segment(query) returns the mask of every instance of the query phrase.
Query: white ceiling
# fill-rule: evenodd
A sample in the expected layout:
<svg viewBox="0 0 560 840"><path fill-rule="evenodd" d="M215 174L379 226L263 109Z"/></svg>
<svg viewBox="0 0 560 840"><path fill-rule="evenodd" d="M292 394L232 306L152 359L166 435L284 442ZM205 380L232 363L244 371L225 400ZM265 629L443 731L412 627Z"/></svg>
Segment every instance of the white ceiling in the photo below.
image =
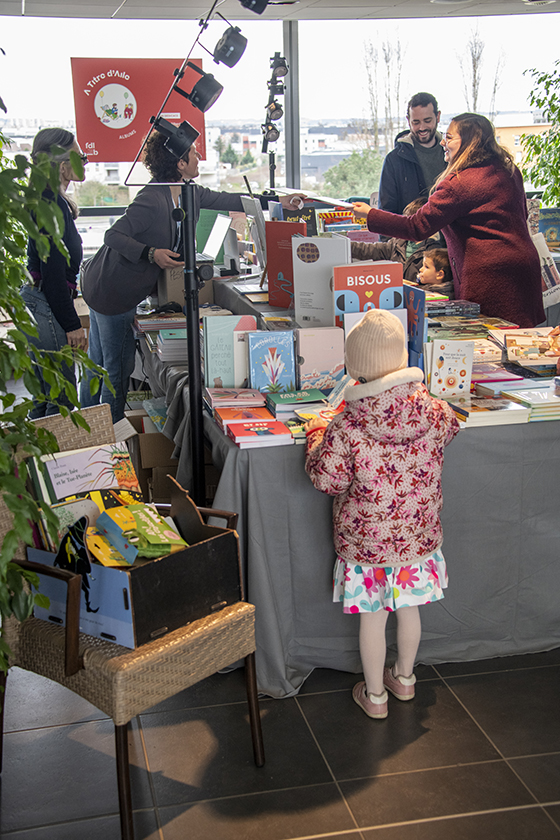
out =
<svg viewBox="0 0 560 840"><path fill-rule="evenodd" d="M272 0L262 15L257 15L241 6L238 0L225 0L217 7L220 13L229 20L257 19L270 20L320 20L385 19L503 15L560 12L560 0L296 0ZM51 17L143 19L204 19L212 4L212 0L126 0L45 0L0 0L0 15Z"/></svg>

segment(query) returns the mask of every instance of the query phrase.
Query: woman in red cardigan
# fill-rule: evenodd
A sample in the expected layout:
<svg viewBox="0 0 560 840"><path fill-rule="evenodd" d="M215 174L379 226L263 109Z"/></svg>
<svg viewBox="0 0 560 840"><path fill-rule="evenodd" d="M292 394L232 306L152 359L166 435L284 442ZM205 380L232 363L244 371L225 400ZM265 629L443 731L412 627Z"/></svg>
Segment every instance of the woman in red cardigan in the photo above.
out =
<svg viewBox="0 0 560 840"><path fill-rule="evenodd" d="M353 205L356 217L367 217L368 230L418 242L441 230L446 239L453 276L456 299L464 299L479 303L484 315L504 318L523 327L533 327L545 320L542 298L540 261L527 227L527 210L522 178L509 152L497 144L493 125L484 116L467 113L454 117L442 142L447 166L436 182L428 202L412 216L405 217L375 209L362 202Z"/></svg>

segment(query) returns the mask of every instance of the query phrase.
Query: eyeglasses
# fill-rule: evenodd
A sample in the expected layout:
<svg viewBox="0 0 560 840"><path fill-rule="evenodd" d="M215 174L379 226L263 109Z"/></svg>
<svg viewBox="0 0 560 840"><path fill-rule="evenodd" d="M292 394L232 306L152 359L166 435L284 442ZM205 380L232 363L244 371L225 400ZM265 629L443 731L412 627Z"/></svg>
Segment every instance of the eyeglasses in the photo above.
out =
<svg viewBox="0 0 560 840"><path fill-rule="evenodd" d="M88 163L88 158L86 154L82 153L78 155L80 159L84 165ZM61 162L70 163L70 158L66 158Z"/></svg>

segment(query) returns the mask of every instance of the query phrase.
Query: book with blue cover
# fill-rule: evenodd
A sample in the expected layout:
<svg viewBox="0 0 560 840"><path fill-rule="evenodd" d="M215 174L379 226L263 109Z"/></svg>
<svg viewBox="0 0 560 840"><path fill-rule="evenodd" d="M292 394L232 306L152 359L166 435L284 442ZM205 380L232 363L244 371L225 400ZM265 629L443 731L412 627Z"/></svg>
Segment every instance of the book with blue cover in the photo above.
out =
<svg viewBox="0 0 560 840"><path fill-rule="evenodd" d="M296 390L296 379L294 349L294 339L292 331L258 331L247 333L250 386L266 393L276 393Z"/></svg>

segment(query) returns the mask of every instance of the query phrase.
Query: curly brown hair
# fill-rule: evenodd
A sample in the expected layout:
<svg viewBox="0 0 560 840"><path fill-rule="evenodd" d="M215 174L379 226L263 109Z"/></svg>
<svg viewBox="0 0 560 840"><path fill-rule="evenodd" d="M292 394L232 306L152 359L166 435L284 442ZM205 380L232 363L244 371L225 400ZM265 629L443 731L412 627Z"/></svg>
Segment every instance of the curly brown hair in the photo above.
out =
<svg viewBox="0 0 560 840"><path fill-rule="evenodd" d="M177 182L181 180L181 176L177 168L178 158L165 147L166 137L161 133L157 131L153 131L148 138L143 155L143 162L155 180L162 183ZM188 152L181 158L188 162Z"/></svg>

